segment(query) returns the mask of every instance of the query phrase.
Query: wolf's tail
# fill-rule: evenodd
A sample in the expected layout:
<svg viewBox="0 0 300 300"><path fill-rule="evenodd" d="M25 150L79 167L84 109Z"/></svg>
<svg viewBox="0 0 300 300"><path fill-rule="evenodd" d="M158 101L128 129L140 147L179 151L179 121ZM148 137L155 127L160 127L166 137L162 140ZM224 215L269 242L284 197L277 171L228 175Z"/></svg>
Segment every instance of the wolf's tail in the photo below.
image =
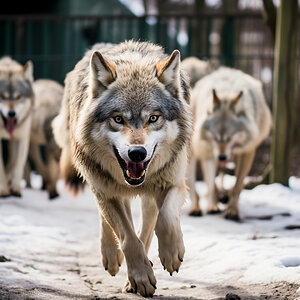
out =
<svg viewBox="0 0 300 300"><path fill-rule="evenodd" d="M67 147L62 149L62 151L60 159L60 167L61 175L63 178L68 189L72 194L74 196L75 196L80 192L84 190L85 183L83 179L75 167L72 158L69 147Z"/></svg>
<svg viewBox="0 0 300 300"><path fill-rule="evenodd" d="M62 108L62 111L52 122L53 133L57 144L62 149L60 159L60 171L61 175L64 180L67 187L71 193L75 196L84 189L84 181L76 169L74 165L72 153L70 146L70 140L68 128L66 121L67 118L64 116L64 112Z"/></svg>

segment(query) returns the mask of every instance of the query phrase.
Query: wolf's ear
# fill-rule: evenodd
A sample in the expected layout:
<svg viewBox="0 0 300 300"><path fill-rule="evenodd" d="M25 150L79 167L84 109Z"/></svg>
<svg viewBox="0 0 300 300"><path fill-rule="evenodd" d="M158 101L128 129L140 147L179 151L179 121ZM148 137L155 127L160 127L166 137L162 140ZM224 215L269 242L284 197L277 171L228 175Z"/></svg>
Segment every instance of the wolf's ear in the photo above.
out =
<svg viewBox="0 0 300 300"><path fill-rule="evenodd" d="M218 108L219 108L221 100L219 98L216 93L216 90L214 89L212 90L213 94L213 106L214 110Z"/></svg>
<svg viewBox="0 0 300 300"><path fill-rule="evenodd" d="M116 75L115 66L111 63L105 60L99 51L95 51L92 55L90 61L90 69L91 83L94 87L98 85L97 83L101 83L105 88L115 80L117 76Z"/></svg>
<svg viewBox="0 0 300 300"><path fill-rule="evenodd" d="M157 63L156 64L156 75L161 82L166 85L166 86L171 85L177 89L180 85L180 53L178 50L174 50L172 53L166 60L162 60Z"/></svg>
<svg viewBox="0 0 300 300"><path fill-rule="evenodd" d="M28 60L30 61L27 61L23 68L24 78L29 81L32 82L33 82L33 65L32 61Z"/></svg>
<svg viewBox="0 0 300 300"><path fill-rule="evenodd" d="M239 101L239 100L242 96L243 95L243 91L240 91L239 94L234 97L231 101L231 107L234 108Z"/></svg>

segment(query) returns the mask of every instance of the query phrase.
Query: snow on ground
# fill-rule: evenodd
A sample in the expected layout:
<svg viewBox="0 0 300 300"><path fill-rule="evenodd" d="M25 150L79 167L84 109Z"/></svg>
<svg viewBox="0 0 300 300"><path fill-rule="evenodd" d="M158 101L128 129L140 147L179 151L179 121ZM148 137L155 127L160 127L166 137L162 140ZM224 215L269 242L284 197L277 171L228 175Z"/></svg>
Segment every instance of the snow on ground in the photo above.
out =
<svg viewBox="0 0 300 300"><path fill-rule="evenodd" d="M148 257L154 263L154 271L158 282L155 297L163 296L172 299L224 299L227 292L234 292L244 299L300 299L300 179L290 178L290 189L279 184L261 185L252 190L243 191L240 198L241 223L224 220L221 215L211 215L198 218L188 216L189 202L184 207L181 221L186 250L184 261L179 272L170 277L159 262L156 237L154 237ZM99 247L99 220L96 202L89 189L74 200L64 189L63 183L59 181L58 186L61 195L56 201L48 201L46 192L38 190L40 178L33 175L36 189L24 189L22 198L14 198L0 199L0 262L0 294L0 299L137 299L139 296L122 294L121 289L126 279L126 267L124 262L117 277L112 277L102 268ZM134 200L132 205L135 224L138 223L139 213L138 200ZM197 188L201 195L205 196L205 185L199 181ZM227 177L227 184L231 184L231 178Z"/></svg>

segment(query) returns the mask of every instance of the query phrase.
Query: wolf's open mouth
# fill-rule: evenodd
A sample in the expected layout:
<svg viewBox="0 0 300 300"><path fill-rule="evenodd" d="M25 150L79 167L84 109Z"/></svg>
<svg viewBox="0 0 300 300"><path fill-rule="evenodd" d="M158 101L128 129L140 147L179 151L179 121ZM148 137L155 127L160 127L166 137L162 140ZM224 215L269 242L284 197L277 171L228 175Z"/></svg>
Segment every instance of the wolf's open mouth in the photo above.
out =
<svg viewBox="0 0 300 300"><path fill-rule="evenodd" d="M147 167L151 159L145 162L136 163L132 162L128 162L121 158L121 157L117 149L113 146L114 152L120 165L124 175L125 181L131 185L138 185L144 182Z"/></svg>
<svg viewBox="0 0 300 300"><path fill-rule="evenodd" d="M14 117L4 117L4 116L1 112L1 116L3 120L4 124L5 127L8 132L9 133L11 138L13 138L13 133L15 129L17 121L18 120Z"/></svg>

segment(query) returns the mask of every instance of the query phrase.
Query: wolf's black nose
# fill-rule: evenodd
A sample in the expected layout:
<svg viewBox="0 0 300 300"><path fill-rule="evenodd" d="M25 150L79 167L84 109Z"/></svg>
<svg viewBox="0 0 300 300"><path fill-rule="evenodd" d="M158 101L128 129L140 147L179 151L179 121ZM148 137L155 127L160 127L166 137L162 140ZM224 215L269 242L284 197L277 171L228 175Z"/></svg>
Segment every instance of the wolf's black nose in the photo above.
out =
<svg viewBox="0 0 300 300"><path fill-rule="evenodd" d="M225 155L219 155L218 157L219 161L226 161L227 160L227 156Z"/></svg>
<svg viewBox="0 0 300 300"><path fill-rule="evenodd" d="M12 110L8 112L8 116L13 118L13 116L14 118L16 114L14 110L13 112Z"/></svg>
<svg viewBox="0 0 300 300"><path fill-rule="evenodd" d="M132 161L137 163L143 161L146 157L147 156L147 152L145 148L141 146L133 146L135 147L131 147L128 151L128 155L129 157Z"/></svg>

